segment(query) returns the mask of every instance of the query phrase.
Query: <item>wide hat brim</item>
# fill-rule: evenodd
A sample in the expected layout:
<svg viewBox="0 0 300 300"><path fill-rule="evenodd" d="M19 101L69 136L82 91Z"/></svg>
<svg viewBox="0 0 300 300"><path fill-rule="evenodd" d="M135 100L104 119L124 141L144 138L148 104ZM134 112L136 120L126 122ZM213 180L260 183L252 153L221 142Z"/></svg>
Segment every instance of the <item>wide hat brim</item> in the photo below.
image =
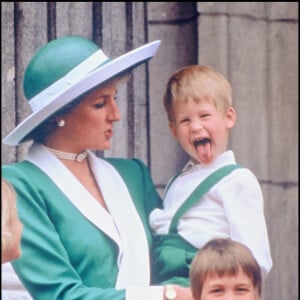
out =
<svg viewBox="0 0 300 300"><path fill-rule="evenodd" d="M38 126L50 116L74 100L79 96L114 77L151 59L157 51L161 42L157 40L135 49L108 62L85 75L78 80L73 81L68 81L66 75L66 82L63 84L64 88L51 94L44 93L42 97L47 98L45 102L46 104L37 106L34 111L7 135L2 141L5 144L15 146L25 141L24 138Z"/></svg>

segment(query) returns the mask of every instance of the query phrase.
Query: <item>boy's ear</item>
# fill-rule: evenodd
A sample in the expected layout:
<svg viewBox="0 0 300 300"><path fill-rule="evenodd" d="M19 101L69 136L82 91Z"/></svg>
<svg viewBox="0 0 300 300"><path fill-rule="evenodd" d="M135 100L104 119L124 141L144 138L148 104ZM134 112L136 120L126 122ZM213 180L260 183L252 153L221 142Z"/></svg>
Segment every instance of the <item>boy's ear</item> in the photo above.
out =
<svg viewBox="0 0 300 300"><path fill-rule="evenodd" d="M176 126L174 122L170 121L169 123L169 127L172 134L176 139L177 137L177 133Z"/></svg>
<svg viewBox="0 0 300 300"><path fill-rule="evenodd" d="M226 125L227 129L230 129L234 127L236 120L236 112L234 108L233 107L229 107L226 112Z"/></svg>

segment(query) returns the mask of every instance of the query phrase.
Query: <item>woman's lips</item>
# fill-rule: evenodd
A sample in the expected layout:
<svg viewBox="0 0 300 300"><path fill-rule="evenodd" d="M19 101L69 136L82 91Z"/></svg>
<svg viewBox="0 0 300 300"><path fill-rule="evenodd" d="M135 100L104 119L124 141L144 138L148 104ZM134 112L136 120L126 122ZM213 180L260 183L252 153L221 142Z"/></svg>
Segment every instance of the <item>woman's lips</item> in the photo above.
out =
<svg viewBox="0 0 300 300"><path fill-rule="evenodd" d="M105 131L105 136L107 139L111 139L113 135L113 129L110 129Z"/></svg>

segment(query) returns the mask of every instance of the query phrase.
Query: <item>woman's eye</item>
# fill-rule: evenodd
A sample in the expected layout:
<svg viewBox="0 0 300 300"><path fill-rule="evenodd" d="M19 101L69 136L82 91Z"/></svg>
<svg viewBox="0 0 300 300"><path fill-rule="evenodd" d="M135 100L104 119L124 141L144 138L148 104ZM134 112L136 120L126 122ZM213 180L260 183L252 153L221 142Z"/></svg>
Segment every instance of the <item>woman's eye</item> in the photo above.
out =
<svg viewBox="0 0 300 300"><path fill-rule="evenodd" d="M108 97L99 97L95 103L94 106L97 108L101 108L105 106L109 99Z"/></svg>
<svg viewBox="0 0 300 300"><path fill-rule="evenodd" d="M97 103L94 105L96 108L100 108L104 107L106 103L104 102L101 102Z"/></svg>
<svg viewBox="0 0 300 300"><path fill-rule="evenodd" d="M96 102L94 106L97 108L101 108L105 106L110 100L110 99L114 99L112 100L115 101L117 100L117 96L111 97L113 98L106 96L108 97L104 96L106 97L102 97L101 100L99 97L99 102Z"/></svg>

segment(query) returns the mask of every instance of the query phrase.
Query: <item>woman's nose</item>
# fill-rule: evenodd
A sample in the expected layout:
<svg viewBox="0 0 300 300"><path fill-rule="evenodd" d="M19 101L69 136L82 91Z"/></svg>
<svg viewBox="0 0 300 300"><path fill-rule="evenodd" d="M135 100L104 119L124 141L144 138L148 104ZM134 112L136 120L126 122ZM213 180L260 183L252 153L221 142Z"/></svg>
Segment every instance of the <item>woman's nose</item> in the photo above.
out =
<svg viewBox="0 0 300 300"><path fill-rule="evenodd" d="M121 118L120 112L117 104L115 100L113 99L110 104L109 109L109 117L111 121L119 121Z"/></svg>

